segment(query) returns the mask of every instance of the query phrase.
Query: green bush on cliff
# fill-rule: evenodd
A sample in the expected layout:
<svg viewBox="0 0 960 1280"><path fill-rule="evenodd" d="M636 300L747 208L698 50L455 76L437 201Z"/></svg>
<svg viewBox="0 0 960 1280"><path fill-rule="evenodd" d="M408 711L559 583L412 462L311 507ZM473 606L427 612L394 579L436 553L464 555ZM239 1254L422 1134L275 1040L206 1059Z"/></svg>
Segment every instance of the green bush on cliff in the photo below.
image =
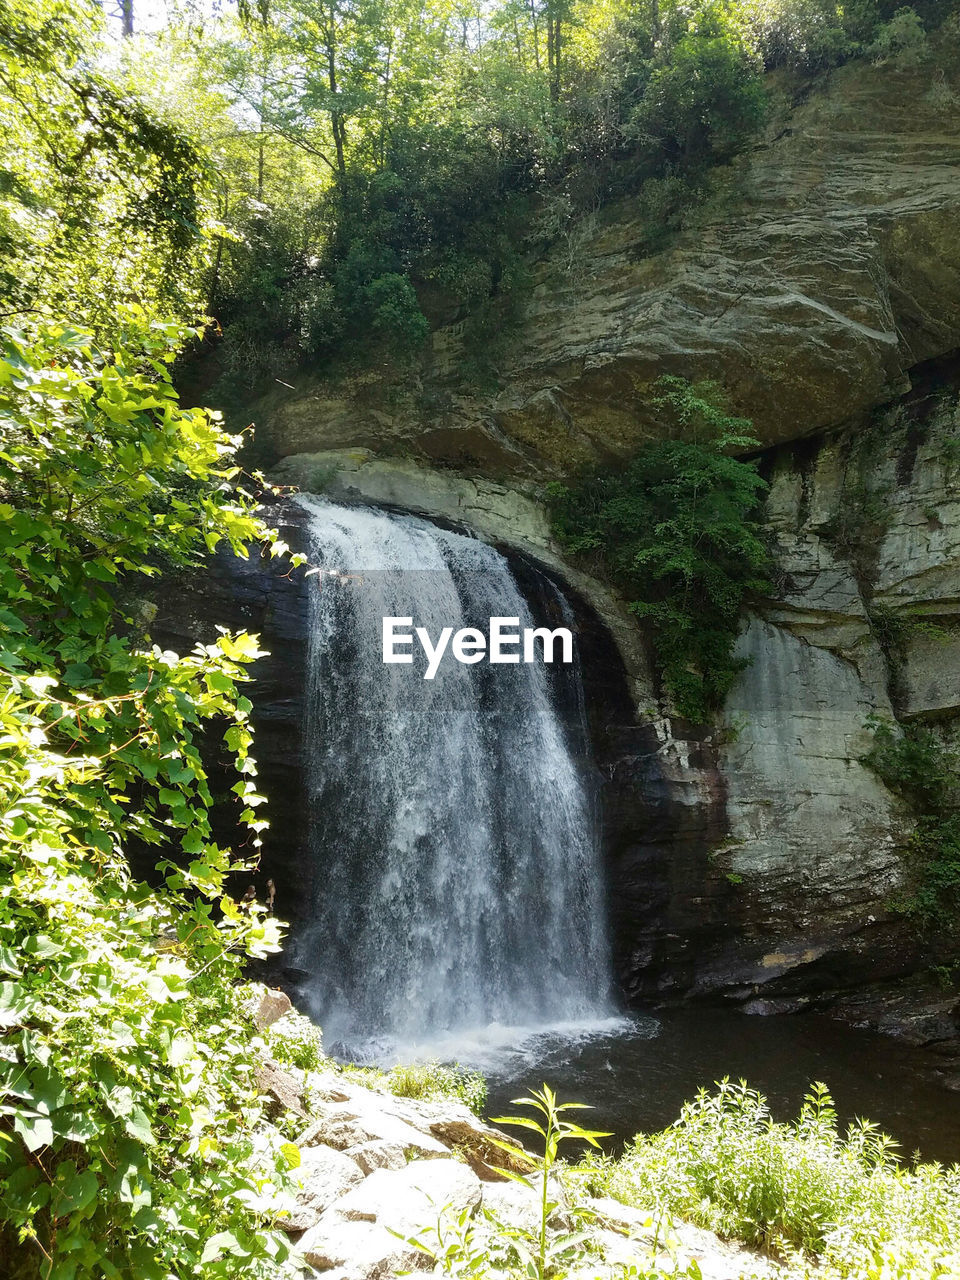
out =
<svg viewBox="0 0 960 1280"><path fill-rule="evenodd" d="M567 485L550 485L554 532L570 553L586 557L610 574L628 597L632 612L650 623L665 685L681 715L705 723L719 707L744 663L733 654L742 608L751 593L767 591L768 553L762 537L758 508L765 485L754 464L729 455L756 446L748 421L730 416L718 403L715 389L693 387L679 378L661 378L657 403L672 438L647 444L618 470L593 469Z"/></svg>
<svg viewBox="0 0 960 1280"><path fill-rule="evenodd" d="M624 126L625 137L636 140L658 166L677 162L688 165L725 160L740 150L761 124L765 109L765 94L757 66L740 43L721 28L713 29L709 21L675 43L667 59L652 72L639 103Z"/></svg>
<svg viewBox="0 0 960 1280"><path fill-rule="evenodd" d="M916 825L909 838L907 850L912 865L913 889L897 906L926 924L943 927L954 925L960 915L960 757L929 728L915 724L901 726L875 716L868 723L874 734L871 748L862 762L874 770L884 783L909 803L917 819Z"/></svg>

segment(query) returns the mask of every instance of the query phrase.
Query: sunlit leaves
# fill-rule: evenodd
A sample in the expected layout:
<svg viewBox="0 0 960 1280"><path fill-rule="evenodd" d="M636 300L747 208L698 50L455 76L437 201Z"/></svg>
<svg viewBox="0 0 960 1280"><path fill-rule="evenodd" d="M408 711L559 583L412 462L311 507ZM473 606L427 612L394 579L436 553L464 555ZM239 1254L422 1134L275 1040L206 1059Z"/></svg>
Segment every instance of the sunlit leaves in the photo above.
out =
<svg viewBox="0 0 960 1280"><path fill-rule="evenodd" d="M220 541L244 555L251 539L271 555L283 550L257 517L231 458L236 445L213 414L179 408L168 369L182 331L131 307L117 317L111 340L79 327L35 321L29 330L7 330L0 357L0 603L7 619L0 659L0 1021L4 1034L0 1063L0 1229L26 1240L27 1257L53 1259L51 1275L107 1274L129 1280L180 1275L226 1278L237 1256L250 1277L268 1277L286 1254L285 1242L260 1229L254 1211L290 1164L257 1133L248 1036L232 987L244 955L262 958L279 948L280 925L255 904L234 902L227 891L231 873L255 862L265 820L258 817L249 701L239 690L261 652L255 635L225 633L183 655L159 649L146 636L143 594L152 573L197 563ZM210 813L214 802L199 742L213 726L241 779L234 793L241 847L222 848L213 837ZM163 856L159 890L134 881L124 853L134 842Z"/></svg>
<svg viewBox="0 0 960 1280"><path fill-rule="evenodd" d="M116 307L135 302L184 312L195 311L205 246L207 213L207 169L197 146L174 124L147 110L123 80L106 74L96 45L103 14L90 0L0 0L0 149L4 179L0 184L0 310L5 315L73 316L103 332L113 325Z"/></svg>

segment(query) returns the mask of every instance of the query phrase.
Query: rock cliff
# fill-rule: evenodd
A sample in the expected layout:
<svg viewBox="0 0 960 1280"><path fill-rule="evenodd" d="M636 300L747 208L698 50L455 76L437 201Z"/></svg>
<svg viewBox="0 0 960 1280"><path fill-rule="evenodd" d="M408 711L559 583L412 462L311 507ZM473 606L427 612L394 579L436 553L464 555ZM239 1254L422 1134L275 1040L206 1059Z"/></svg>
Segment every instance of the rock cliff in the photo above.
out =
<svg viewBox="0 0 960 1280"><path fill-rule="evenodd" d="M406 456L496 479L548 478L578 461L623 455L656 429L649 387L663 373L718 380L767 445L838 425L908 390L910 368L960 346L960 136L955 123L960 71L949 37L941 37L922 66L907 70L855 62L812 81L781 77L769 85L773 107L766 136L751 152L715 173L707 197L668 249L652 255L646 249L650 227L627 199L578 224L537 264L523 323L510 337L493 390L466 388L459 373L463 323L437 330L421 369L320 379L304 374L297 387L263 406L257 420L279 455L364 446L380 456Z"/></svg>
<svg viewBox="0 0 960 1280"><path fill-rule="evenodd" d="M715 176L710 196L668 249L645 254L645 228L628 200L586 222L536 266L536 286L493 391L481 394L458 381L458 327L439 330L421 370L320 380L305 373L297 389L260 406L257 418L278 456L277 479L456 521L559 574L577 598L598 764L604 777L606 838L618 973L633 1003L692 998L735 1000L754 1013L821 1007L934 1047L951 1071L960 1063L958 1000L931 980L930 965L952 954L950 940L924 935L890 907L912 872L904 850L913 818L864 764L870 715L925 720L951 739L960 713L960 427L956 352L960 345L960 140L955 118L958 67L943 44L915 71L854 63L809 83L783 78L771 87L777 106L765 140ZM765 448L760 463L771 484L767 513L777 561L777 590L748 621L740 642L749 663L729 699L722 727L708 733L677 721L660 697L643 638L612 591L565 562L550 537L540 486L581 461L622 456L656 431L650 386L664 372L720 381L736 410L752 418ZM298 691L302 673L305 616L301 590L262 566L222 564L220 620L261 628L280 661L262 664L257 709L266 781L276 800L267 861L294 874L301 845ZM177 601L184 635L210 624L212 594L202 587Z"/></svg>

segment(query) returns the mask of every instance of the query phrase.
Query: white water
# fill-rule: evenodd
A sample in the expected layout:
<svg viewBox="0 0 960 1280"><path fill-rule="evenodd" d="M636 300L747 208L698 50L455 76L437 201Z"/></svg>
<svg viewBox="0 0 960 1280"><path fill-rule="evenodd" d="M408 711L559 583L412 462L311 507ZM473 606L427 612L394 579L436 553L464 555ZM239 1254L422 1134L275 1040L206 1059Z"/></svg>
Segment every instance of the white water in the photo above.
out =
<svg viewBox="0 0 960 1280"><path fill-rule="evenodd" d="M432 683L422 679L426 661L415 643L413 666L384 666L380 649L383 616L411 616L435 638L442 627L487 626L490 615L517 616L522 627L537 625L504 557L489 545L405 515L303 499L311 513L311 561L323 570L312 577L307 728L312 848L317 870L312 928L301 938L297 963L312 976L305 995L330 1047L386 1061L400 1054L475 1060L546 1034L589 1035L611 1025L610 977L600 856L579 676L568 667L560 682L541 664L465 666L447 657ZM543 580L556 614L552 627L569 621L569 610L554 586ZM565 725L554 692L564 678L573 693Z"/></svg>

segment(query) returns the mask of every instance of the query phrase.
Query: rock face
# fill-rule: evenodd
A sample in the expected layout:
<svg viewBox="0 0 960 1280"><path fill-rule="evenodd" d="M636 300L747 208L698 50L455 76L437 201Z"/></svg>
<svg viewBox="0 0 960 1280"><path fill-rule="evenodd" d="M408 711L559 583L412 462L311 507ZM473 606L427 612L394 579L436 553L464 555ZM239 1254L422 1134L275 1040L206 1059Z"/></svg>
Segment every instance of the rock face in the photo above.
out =
<svg viewBox="0 0 960 1280"><path fill-rule="evenodd" d="M817 1007L936 1047L949 1067L958 1053L955 1005L921 975L950 952L947 940L922 935L889 907L909 878L904 849L914 819L861 761L872 740L866 721L873 716L929 719L947 733L960 705L956 618L960 602L960 516L952 483L958 380L939 367L918 378L916 391L869 422L768 451L762 462L771 484L767 518L776 550L778 591L749 622L739 643L749 664L729 697L723 726L709 733L673 719L660 701L638 630L626 651L613 627L623 607L580 574L564 587L576 607L579 649L603 795L604 833L617 976L628 1001L639 1006L693 998L733 1000L756 1012ZM303 573L288 577L267 561L222 561L212 582L177 591L178 630L157 637L182 644L187 633L206 638L216 622L260 631L271 656L257 664L253 696L263 786L274 802L257 888L263 899L268 876L277 886L277 910L295 925L310 896L312 867L302 826L305 786L301 737L307 614ZM386 1134L369 1134L366 1169L398 1167L398 1145ZM420 482L411 466L407 497L464 492L454 477ZM562 574L563 562L548 545L513 556L520 581L535 558ZM296 546L302 536L295 502L274 510L284 536ZM533 517L522 523L514 544L528 546ZM884 639L893 618L900 661ZM297 973L280 970L275 977L295 984ZM507 508L498 527L510 528Z"/></svg>
<svg viewBox="0 0 960 1280"><path fill-rule="evenodd" d="M276 478L344 498L397 506L465 525L512 553L517 570L536 562L561 578L575 605L603 804L615 960L621 988L634 1004L693 998L731 999L756 1012L816 1006L939 1047L946 1063L960 1064L957 1006L922 975L951 952L949 940L922 935L889 906L911 875L904 849L914 819L864 764L870 716L924 721L949 739L960 716L960 427L956 357L936 359L960 347L960 137L930 83L960 88L948 42L935 42L931 61L913 72L854 63L806 84L780 80L767 138L715 178L712 194L692 225L663 253L644 255L645 230L631 202L607 209L541 263L523 329L511 345L496 393L480 396L459 384L457 327L435 333L430 357L411 382L387 385L377 374L337 383L303 380L298 391L262 406L258 418L280 456ZM749 664L730 696L722 728L710 732L678 722L662 699L643 638L615 593L566 562L550 538L541 485L579 461L622 456L655 431L651 386L663 372L719 380L761 437L778 589L746 625L740 644ZM215 623L260 631L273 656L258 663L253 695L262 783L273 804L258 889L275 880L278 913L294 921L313 893L306 850L301 710L308 620L303 578L256 559L218 562L211 578L178 585L154 636L175 648L212 636ZM373 1135L364 1159L369 1168L390 1168L397 1156L387 1135ZM300 545L299 512L288 502L273 512L287 541Z"/></svg>
<svg viewBox="0 0 960 1280"><path fill-rule="evenodd" d="M550 478L577 462L623 455L657 429L650 388L662 373L718 380L767 445L834 427L908 390L910 368L960 346L960 269L954 247L960 234L960 142L948 93L929 93L935 80L947 91L960 88L955 49L947 36L933 41L929 61L912 71L857 62L810 81L771 80L771 120L764 141L715 176L709 196L690 227L662 252L650 256L644 249L647 228L630 199L581 224L538 265L522 328L512 338L493 393L473 393L460 382L461 325L440 330L413 383L371 372L343 380L300 378L298 389L263 406L256 418L280 456L362 448L382 457L412 456L426 465L456 466L478 477L514 480Z"/></svg>

